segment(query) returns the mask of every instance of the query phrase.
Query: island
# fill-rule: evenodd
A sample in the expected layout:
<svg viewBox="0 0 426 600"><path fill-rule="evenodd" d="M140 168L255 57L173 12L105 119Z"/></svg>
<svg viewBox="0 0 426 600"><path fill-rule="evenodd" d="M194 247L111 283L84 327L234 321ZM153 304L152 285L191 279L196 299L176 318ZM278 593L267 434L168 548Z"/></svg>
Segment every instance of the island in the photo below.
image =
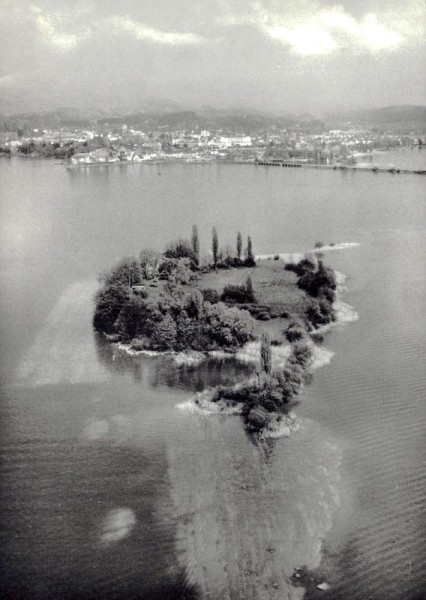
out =
<svg viewBox="0 0 426 600"><path fill-rule="evenodd" d="M313 340L321 336L320 329L335 320L336 279L334 271L324 264L319 242L314 251L296 262L287 261L278 255L255 259L250 235L244 248L241 233L237 232L235 247L220 248L217 230L212 227L211 254L201 257L198 230L194 224L191 238L171 242L163 253L144 248L137 257L124 258L120 263L100 276L100 287L95 299L94 328L105 335L112 342L125 344L133 351L203 353L219 352L235 353L249 347L258 354L258 367L252 376L231 386L219 386L198 394L195 403L203 407L215 406L217 411L241 413L247 432L254 434L272 431L285 421L290 427L295 421L290 411L302 386L310 379L315 347Z"/></svg>

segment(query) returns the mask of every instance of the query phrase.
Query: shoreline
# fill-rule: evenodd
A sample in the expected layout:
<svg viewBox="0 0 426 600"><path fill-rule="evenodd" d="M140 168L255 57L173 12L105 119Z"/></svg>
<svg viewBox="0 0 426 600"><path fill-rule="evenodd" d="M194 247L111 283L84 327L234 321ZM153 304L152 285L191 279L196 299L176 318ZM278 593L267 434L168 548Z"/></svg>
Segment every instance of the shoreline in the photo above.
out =
<svg viewBox="0 0 426 600"><path fill-rule="evenodd" d="M124 344L120 342L114 342L114 346L132 356L163 357L170 357L177 366L183 365L196 367L209 358L218 360L227 359L233 359L239 362L259 366L260 362L259 358L260 340L255 340L232 352L228 351L208 351L204 352L188 351L163 351L133 350L130 344ZM316 370L328 365L335 354L321 345L315 343L315 336L324 334L329 332L335 327L358 320L359 316L355 309L341 299L345 289L346 276L338 271L334 271L336 276L337 285L336 292L336 299L332 306L336 312L336 320L330 323L307 333L310 339L309 343L312 349L312 359L306 371L306 375L312 374ZM205 417L217 415L242 415L244 403L228 400L211 401L216 388L207 388L187 400L176 405L177 409L189 415L196 415ZM287 413L271 412L271 422L258 433L258 441L283 437L289 437L299 431L302 426L300 418L291 410ZM284 368L291 352L292 343L288 343L272 347L272 361L275 367ZM341 249L354 247L358 244L345 243L329 249ZM241 387L241 383L235 384L235 388Z"/></svg>

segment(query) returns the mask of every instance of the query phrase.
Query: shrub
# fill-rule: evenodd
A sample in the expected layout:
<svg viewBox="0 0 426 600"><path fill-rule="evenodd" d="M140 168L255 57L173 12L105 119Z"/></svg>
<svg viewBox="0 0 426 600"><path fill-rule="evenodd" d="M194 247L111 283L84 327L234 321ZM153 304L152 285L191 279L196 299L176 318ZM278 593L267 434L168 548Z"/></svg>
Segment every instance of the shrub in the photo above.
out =
<svg viewBox="0 0 426 600"><path fill-rule="evenodd" d="M333 307L331 303L324 299L311 298L307 308L305 312L307 320L314 329L323 325L325 325L335 320L335 312Z"/></svg>
<svg viewBox="0 0 426 600"><path fill-rule="evenodd" d="M210 302L210 304L215 304L220 301L220 296L216 289L211 288L207 288L202 290L201 290L203 297L204 301L206 302Z"/></svg>
<svg viewBox="0 0 426 600"><path fill-rule="evenodd" d="M321 287L318 291L318 299L321 300L326 300L329 304L333 303L335 299L335 294L336 296L334 289L327 287Z"/></svg>
<svg viewBox="0 0 426 600"><path fill-rule="evenodd" d="M297 364L304 369L307 367L312 360L313 356L313 352L312 347L308 343L302 342L298 342L293 345L292 354L290 357L289 362L291 364Z"/></svg>
<svg viewBox="0 0 426 600"><path fill-rule="evenodd" d="M132 340L131 345L132 349L139 351L146 350L151 348L151 343L150 339L145 336L141 336L143 337L139 337Z"/></svg>
<svg viewBox="0 0 426 600"><path fill-rule="evenodd" d="M290 402L292 400L293 396L295 393L295 391L293 387L290 382L286 381L284 381L280 386L281 397L282 399L282 403L286 404Z"/></svg>
<svg viewBox="0 0 426 600"><path fill-rule="evenodd" d="M271 319L271 315L267 312L260 312L255 315L256 320L267 321Z"/></svg>
<svg viewBox="0 0 426 600"><path fill-rule="evenodd" d="M203 332L209 339L213 346L226 347L235 347L240 346L253 339L253 322L250 315L247 311L242 311L237 308L229 308L220 302L213 305L205 304L205 311L202 321L202 326Z"/></svg>
<svg viewBox="0 0 426 600"><path fill-rule="evenodd" d="M333 270L323 265L322 261L319 261L318 268L315 272L310 270L304 273L300 278L298 282L298 287L306 291L310 296L317 297L322 294L326 294L330 298L332 293L336 288L336 278ZM332 297L334 300L334 293Z"/></svg>
<svg viewBox="0 0 426 600"><path fill-rule="evenodd" d="M166 279L176 285L184 285L189 283L193 279L195 275L191 269L191 263L189 258L170 258L163 261L159 267L160 277L162 279Z"/></svg>
<svg viewBox="0 0 426 600"><path fill-rule="evenodd" d="M306 335L306 331L302 324L296 322L292 322L287 329L285 333L286 338L289 342L293 342L302 340Z"/></svg>
<svg viewBox="0 0 426 600"><path fill-rule="evenodd" d="M266 410L260 406L250 410L250 411L247 415L245 420L248 431L253 432L258 432L268 425L270 421L270 416Z"/></svg>
<svg viewBox="0 0 426 600"><path fill-rule="evenodd" d="M191 267L195 269L197 266L199 259L199 257L193 248L191 242L185 239L180 239L176 241L169 244L164 254L165 257L174 259L189 258Z"/></svg>
<svg viewBox="0 0 426 600"><path fill-rule="evenodd" d="M256 262L254 258L255 257L246 257L246 258L244 261L244 265L247 267L254 267L256 266Z"/></svg>
<svg viewBox="0 0 426 600"><path fill-rule="evenodd" d="M285 264L284 269L288 271L296 272L296 264L291 262Z"/></svg>
<svg viewBox="0 0 426 600"><path fill-rule="evenodd" d="M246 284L238 285L231 285L225 286L221 296L221 301L229 303L236 304L255 303L255 298L250 277Z"/></svg>
<svg viewBox="0 0 426 600"><path fill-rule="evenodd" d="M312 259L307 256L300 261L295 265L295 269L296 274L300 277L310 272L314 272L316 268L316 263Z"/></svg>
<svg viewBox="0 0 426 600"><path fill-rule="evenodd" d="M294 362L289 362L285 367L282 373L286 385L290 386L292 394L298 394L305 377L305 373L303 368L298 364Z"/></svg>
<svg viewBox="0 0 426 600"><path fill-rule="evenodd" d="M163 261L162 262L159 267L160 280L161 279L168 279L171 273L175 270L177 262L177 259L171 258L173 259L167 259Z"/></svg>

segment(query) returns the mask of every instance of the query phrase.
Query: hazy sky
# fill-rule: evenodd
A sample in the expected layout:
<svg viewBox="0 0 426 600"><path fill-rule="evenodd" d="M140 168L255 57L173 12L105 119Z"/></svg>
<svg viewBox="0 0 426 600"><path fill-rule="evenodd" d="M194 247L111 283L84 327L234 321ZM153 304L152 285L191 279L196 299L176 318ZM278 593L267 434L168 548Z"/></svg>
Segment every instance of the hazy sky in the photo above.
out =
<svg viewBox="0 0 426 600"><path fill-rule="evenodd" d="M396 104L426 104L426 0L314 0L33 0L0 0L0 111L38 110L64 106L137 107L142 99L150 96L166 98L191 106L207 105L217 106L242 105L287 112L310 112L321 114L328 110Z"/></svg>

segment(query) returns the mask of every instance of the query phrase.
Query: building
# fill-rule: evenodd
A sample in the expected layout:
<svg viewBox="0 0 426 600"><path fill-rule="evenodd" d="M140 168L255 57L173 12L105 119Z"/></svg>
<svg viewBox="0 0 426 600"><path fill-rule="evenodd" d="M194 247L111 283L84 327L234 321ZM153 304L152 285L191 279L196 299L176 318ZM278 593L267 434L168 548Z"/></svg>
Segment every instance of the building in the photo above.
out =
<svg viewBox="0 0 426 600"><path fill-rule="evenodd" d="M17 132L12 131L2 132L0 130L0 144L7 142L13 141L17 141L18 140L18 136Z"/></svg>
<svg viewBox="0 0 426 600"><path fill-rule="evenodd" d="M219 141L219 145L226 148L234 146L252 146L252 140L250 136L221 136Z"/></svg>

